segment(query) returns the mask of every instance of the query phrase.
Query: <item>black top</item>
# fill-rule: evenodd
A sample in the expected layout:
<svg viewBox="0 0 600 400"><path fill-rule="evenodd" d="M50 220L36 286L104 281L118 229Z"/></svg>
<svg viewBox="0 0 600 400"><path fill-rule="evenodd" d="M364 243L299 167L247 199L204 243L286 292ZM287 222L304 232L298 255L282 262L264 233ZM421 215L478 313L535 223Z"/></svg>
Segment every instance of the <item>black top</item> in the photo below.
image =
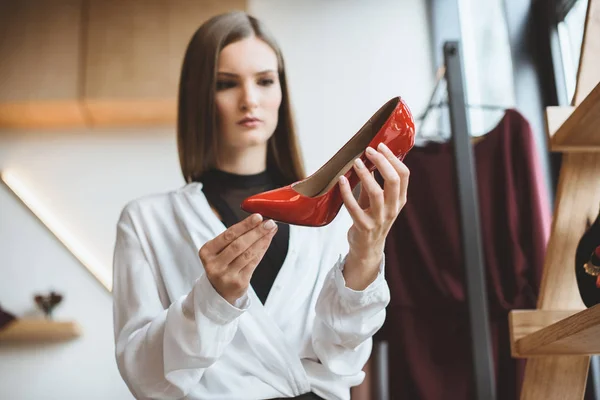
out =
<svg viewBox="0 0 600 400"><path fill-rule="evenodd" d="M219 214L224 225L228 228L251 215L239 208L242 202L247 197L269 190L277 188L281 186L274 174L264 171L260 173L251 175L240 175L214 169L205 172L200 180L204 184L202 189L210 204ZM260 300L264 304L276 277L287 255L289 240L289 225L277 222L279 228L266 253L255 270L250 282Z"/></svg>

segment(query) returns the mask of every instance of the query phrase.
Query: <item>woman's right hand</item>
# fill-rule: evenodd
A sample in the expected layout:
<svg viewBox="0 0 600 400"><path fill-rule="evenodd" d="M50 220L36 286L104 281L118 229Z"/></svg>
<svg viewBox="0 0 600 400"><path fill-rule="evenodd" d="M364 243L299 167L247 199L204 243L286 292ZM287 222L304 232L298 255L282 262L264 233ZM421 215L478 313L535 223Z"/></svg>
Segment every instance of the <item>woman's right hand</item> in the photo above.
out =
<svg viewBox="0 0 600 400"><path fill-rule="evenodd" d="M268 220L264 222L261 214L253 214L228 229L212 240L204 244L199 251L199 256L205 270L208 279L217 292L232 305L245 294L248 288L252 274L267 250L278 228L274 221Z"/></svg>

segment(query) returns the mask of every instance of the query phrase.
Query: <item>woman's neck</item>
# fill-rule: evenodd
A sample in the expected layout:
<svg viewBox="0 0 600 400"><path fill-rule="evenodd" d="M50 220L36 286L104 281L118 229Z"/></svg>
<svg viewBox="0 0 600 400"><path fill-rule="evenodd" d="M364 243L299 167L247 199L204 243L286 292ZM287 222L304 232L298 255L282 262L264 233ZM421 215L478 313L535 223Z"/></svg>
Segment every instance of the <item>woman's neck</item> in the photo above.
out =
<svg viewBox="0 0 600 400"><path fill-rule="evenodd" d="M266 170L266 159L267 147L265 145L241 149L237 148L229 148L219 154L216 168L223 171L240 175L252 175L257 174Z"/></svg>

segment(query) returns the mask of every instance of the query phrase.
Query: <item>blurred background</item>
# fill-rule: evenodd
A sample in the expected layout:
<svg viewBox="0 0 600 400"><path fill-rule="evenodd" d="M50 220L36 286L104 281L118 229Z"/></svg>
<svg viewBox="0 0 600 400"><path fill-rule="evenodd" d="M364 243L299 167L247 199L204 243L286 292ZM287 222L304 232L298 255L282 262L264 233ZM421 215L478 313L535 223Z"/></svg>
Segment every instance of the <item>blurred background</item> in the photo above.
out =
<svg viewBox="0 0 600 400"><path fill-rule="evenodd" d="M461 40L466 92L469 103L517 107L533 126L549 199L553 198L558 161L547 152L543 109L549 105L568 105L573 95L587 1L481 0L13 0L0 0L0 166L5 184L0 186L0 307L19 318L40 316L33 295L55 291L64 297L52 315L54 320L76 323L64 332L71 339L48 343L30 340L0 341L0 399L132 399L118 373L114 356L110 286L116 220L125 203L139 196L178 188L184 183L180 173L175 140L176 94L182 56L192 33L210 16L230 10L245 10L265 22L282 47L307 173L312 173L335 153L386 100L399 94L419 117L427 108L443 61L442 46L445 40ZM470 109L471 133L483 134L497 123L502 113ZM424 135L444 129L443 109L431 113L421 127ZM63 239L64 244L36 217L36 213Z"/></svg>

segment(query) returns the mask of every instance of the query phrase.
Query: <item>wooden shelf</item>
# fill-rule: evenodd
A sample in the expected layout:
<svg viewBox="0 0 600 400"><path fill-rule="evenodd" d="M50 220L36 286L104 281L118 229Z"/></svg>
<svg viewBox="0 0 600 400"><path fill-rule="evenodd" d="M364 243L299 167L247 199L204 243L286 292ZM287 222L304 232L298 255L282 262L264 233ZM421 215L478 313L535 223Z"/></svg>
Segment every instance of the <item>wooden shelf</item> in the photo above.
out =
<svg viewBox="0 0 600 400"><path fill-rule="evenodd" d="M555 143L553 143L553 138L558 130L563 124L571 115L574 111L576 107L570 106L547 106L545 116L546 129L549 146L551 151L556 151L560 153L561 149L557 147Z"/></svg>
<svg viewBox="0 0 600 400"><path fill-rule="evenodd" d="M600 83L594 87L581 104L576 107L548 107L546 111L546 117L547 129L550 141L550 147L552 151L561 152L600 152Z"/></svg>
<svg viewBox="0 0 600 400"><path fill-rule="evenodd" d="M74 100L70 101L66 100L64 101L37 101L4 103L0 103L0 129L34 129L39 128L50 129L65 129L86 128L88 124L85 117L85 113L80 102Z"/></svg>
<svg viewBox="0 0 600 400"><path fill-rule="evenodd" d="M510 313L509 320L511 339L511 350L513 357L522 358L557 355L583 355L600 354L600 316L600 304L582 311L572 310L551 311L547 310L515 310Z"/></svg>
<svg viewBox="0 0 600 400"><path fill-rule="evenodd" d="M573 263L578 243L589 220L597 215L600 198L599 176L600 166L600 67L600 0L588 0L584 30L577 75L577 82L572 104L575 107L547 108L547 121L548 142L552 151L565 152L562 158L551 233L547 247L542 280L536 310L519 310L511 312L509 319L511 339L511 350L513 357L528 358L520 395L520 400L580 400L584 398L591 354L600 354L600 305L585 310L577 285Z"/></svg>
<svg viewBox="0 0 600 400"><path fill-rule="evenodd" d="M148 127L175 127L177 119L177 99L128 99L82 100L82 106L88 119L87 123L88 127Z"/></svg>
<svg viewBox="0 0 600 400"><path fill-rule="evenodd" d="M36 342L59 341L63 341L75 338L81 335L81 330L78 324L72 321L53 321L38 319L19 319L10 323L5 327L0 330L0 342Z"/></svg>
<svg viewBox="0 0 600 400"><path fill-rule="evenodd" d="M59 101L35 101L15 103L0 103L0 129L76 129L99 128L128 127L174 127L176 123L176 111L177 103L176 99L124 99L85 100Z"/></svg>

